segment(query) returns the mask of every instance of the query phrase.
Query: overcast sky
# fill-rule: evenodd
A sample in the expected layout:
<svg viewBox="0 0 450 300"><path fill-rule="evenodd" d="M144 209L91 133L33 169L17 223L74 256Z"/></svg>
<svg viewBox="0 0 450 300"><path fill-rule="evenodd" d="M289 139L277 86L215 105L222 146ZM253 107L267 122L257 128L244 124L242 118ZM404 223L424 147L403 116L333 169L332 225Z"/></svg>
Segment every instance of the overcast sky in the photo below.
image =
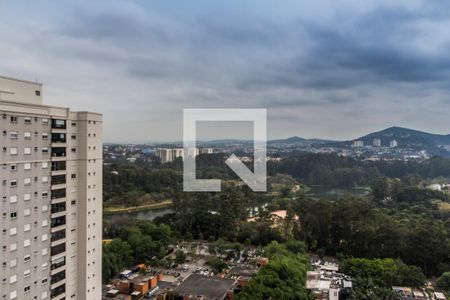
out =
<svg viewBox="0 0 450 300"><path fill-rule="evenodd" d="M394 125L438 133L450 133L450 1L381 1L361 0L345 1L241 1L111 1L0 1L0 74L44 83L44 103L104 113L104 141L130 142L178 140L182 138L182 108L268 108L268 138L295 136L340 139L349 139ZM210 132L202 138L216 138ZM222 137L233 130L222 130Z"/></svg>

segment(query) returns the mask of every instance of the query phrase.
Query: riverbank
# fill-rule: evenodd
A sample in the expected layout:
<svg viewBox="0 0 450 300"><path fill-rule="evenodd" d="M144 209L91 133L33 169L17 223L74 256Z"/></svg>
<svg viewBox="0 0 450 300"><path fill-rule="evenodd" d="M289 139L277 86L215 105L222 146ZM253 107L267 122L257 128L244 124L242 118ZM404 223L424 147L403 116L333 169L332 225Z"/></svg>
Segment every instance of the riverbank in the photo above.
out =
<svg viewBox="0 0 450 300"><path fill-rule="evenodd" d="M133 207L125 207L119 208L115 207L111 208L104 208L103 211L103 215L112 215L117 214L132 213L149 210L155 210L159 209L168 208L172 206L173 204L172 200L166 200L156 203L149 204Z"/></svg>

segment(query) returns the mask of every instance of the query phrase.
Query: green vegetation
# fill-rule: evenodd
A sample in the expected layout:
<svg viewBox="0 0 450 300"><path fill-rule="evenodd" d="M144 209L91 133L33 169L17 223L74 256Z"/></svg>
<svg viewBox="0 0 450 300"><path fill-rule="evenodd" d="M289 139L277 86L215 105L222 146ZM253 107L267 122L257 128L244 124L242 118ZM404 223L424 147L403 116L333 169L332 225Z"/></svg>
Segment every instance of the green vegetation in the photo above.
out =
<svg viewBox="0 0 450 300"><path fill-rule="evenodd" d="M272 242L266 247L265 252L268 255L270 260L269 264L263 267L242 290L241 292L236 295L236 300L253 300L276 299L300 299L298 300L312 299L309 295L305 288L306 277L306 273L309 268L309 256L304 252L305 246L299 242L290 242L290 247L276 242Z"/></svg>
<svg viewBox="0 0 450 300"><path fill-rule="evenodd" d="M212 268L214 273L219 273L228 268L228 266L227 264L223 262L223 260L215 256L212 256L208 258L207 263Z"/></svg>
<svg viewBox="0 0 450 300"><path fill-rule="evenodd" d="M172 199L176 190L179 190L182 179L182 172L171 169L156 169L149 166L142 166L134 164L124 163L122 164L113 164L104 167L104 206L120 208L129 207L136 207L144 205L157 203L164 200Z"/></svg>
<svg viewBox="0 0 450 300"><path fill-rule="evenodd" d="M447 291L447 293L450 293L450 272L445 272L439 277L436 283L436 286L440 289Z"/></svg>
<svg viewBox="0 0 450 300"><path fill-rule="evenodd" d="M356 291L355 299L370 299L370 295L378 299L393 299L391 284L421 286L425 276L442 276L438 281L442 289L448 289L446 272L450 271L450 212L447 208L450 204L449 194L423 188L426 180L450 176L450 159L434 158L424 162L383 161L375 162L358 161L329 154L296 153L278 162L269 162L269 193L255 193L239 183L236 177L223 163L225 155L199 156L197 165L199 178L225 178L221 193L181 193L181 161L161 166L122 164L105 167L105 206L118 208L153 204L172 198L174 213L154 220L157 225L149 222L105 223L106 238L121 238L105 246L104 271L106 280L123 267L125 263L150 262L157 265L171 265L171 261L164 258L169 244L177 239L209 239L211 252L227 258L236 257L244 244L265 247L266 253L273 258L240 294L238 299L266 299L281 297L285 299L307 299L308 295L303 291L307 260L306 249L321 255L337 256L343 259L345 271L355 277ZM308 198L303 192L307 189L303 184L348 188L370 185L371 193L363 198L344 196L336 200ZM131 250L131 261L117 257L108 247L127 247ZM287 210L287 218L281 225L275 224L269 213L278 209ZM209 262L216 273L226 267L220 259L212 257ZM255 211L259 211L251 223L246 220ZM182 254L177 252L176 262L184 261ZM295 190L291 188L297 185L301 188Z"/></svg>
<svg viewBox="0 0 450 300"><path fill-rule="evenodd" d="M186 254L181 250L177 250L176 252L176 256L175 261L177 264L181 264L185 262L186 258Z"/></svg>
<svg viewBox="0 0 450 300"><path fill-rule="evenodd" d="M446 178L450 178L450 159L446 158L436 157L423 162L413 161L403 161L399 160L393 161L368 161L356 160L351 158L338 156L334 154L297 153L299 154L291 154L287 157L279 162L272 162L268 163L268 169L270 176L279 173L291 175L300 182L307 185L318 185L342 188L346 188L370 185L373 181L382 177L395 178L402 178L412 174L416 174L422 178L436 178L441 177Z"/></svg>
<svg viewBox="0 0 450 300"><path fill-rule="evenodd" d="M393 285L397 285L413 287L423 287L426 278L420 268L416 266L407 265L400 260L395 260L390 258L382 259L372 259L350 258L343 261L341 265L341 270L356 278L360 278L369 277L381 284L388 287L392 287Z"/></svg>
<svg viewBox="0 0 450 300"><path fill-rule="evenodd" d="M295 204L295 209L302 218L301 230L296 233L296 237L305 241L312 251L317 251L321 250L330 255L342 254L346 256L369 258L376 258L399 257L406 263L418 266L428 275L438 274L450 268L450 231L446 222L438 219L425 218L419 214L414 214L410 212L398 212L379 208L372 202L368 200L349 198L334 202L319 200L301 199Z"/></svg>
<svg viewBox="0 0 450 300"><path fill-rule="evenodd" d="M103 248L102 276L104 282L108 282L112 278L116 276L123 268L127 267L132 264L133 258L133 252L129 244L123 241L119 238L115 238L109 243L104 245Z"/></svg>
<svg viewBox="0 0 450 300"><path fill-rule="evenodd" d="M118 236L120 238L114 238L111 243L104 245L103 250L103 280L106 282L118 274L123 268L128 267L132 264L152 262L155 265L161 265L168 262L161 261L167 253L168 245L173 241L175 234L168 226L163 224L158 226L148 221L134 221L133 224L106 224L105 229L106 235Z"/></svg>

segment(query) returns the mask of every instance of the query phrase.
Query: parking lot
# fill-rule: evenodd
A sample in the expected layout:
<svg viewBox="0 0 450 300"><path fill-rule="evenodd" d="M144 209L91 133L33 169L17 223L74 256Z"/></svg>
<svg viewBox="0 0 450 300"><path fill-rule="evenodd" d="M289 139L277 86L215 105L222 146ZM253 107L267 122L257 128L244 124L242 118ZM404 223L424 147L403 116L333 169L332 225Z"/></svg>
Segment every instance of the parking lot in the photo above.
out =
<svg viewBox="0 0 450 300"><path fill-rule="evenodd" d="M151 268L147 270L151 272L156 271L162 271L164 276L164 281L171 282L171 283L178 282L182 281L194 273L199 273L205 275L209 275L209 270L204 259L198 259L193 262L188 262L184 264L178 266L174 268L169 269Z"/></svg>

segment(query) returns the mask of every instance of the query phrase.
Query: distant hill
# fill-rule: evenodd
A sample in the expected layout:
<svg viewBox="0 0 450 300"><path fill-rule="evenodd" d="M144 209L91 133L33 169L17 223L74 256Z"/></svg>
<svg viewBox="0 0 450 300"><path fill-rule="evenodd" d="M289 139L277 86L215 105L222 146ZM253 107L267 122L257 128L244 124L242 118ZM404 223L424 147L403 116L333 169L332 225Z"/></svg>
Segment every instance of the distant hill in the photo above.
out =
<svg viewBox="0 0 450 300"><path fill-rule="evenodd" d="M373 139L381 139L381 146L389 146L390 141L396 140L398 144L398 147L404 148L423 149L428 151L433 154L444 154L448 155L448 148L450 151L450 135L434 134L412 129L394 126L380 131L371 133L361 137L348 141L332 143L329 146L342 147L350 147L353 142L358 140L364 142L364 145L373 145Z"/></svg>
<svg viewBox="0 0 450 300"><path fill-rule="evenodd" d="M365 146L373 145L373 139L381 139L381 145L387 147L392 140L396 140L399 148L410 148L418 150L427 150L430 154L450 156L450 134L446 135L434 134L407 128L394 126L386 129L368 134L352 140L342 141L336 141L317 139L308 139L297 136L281 139L269 140L267 143L268 146L277 147L295 147L299 146L347 148L351 146L353 142L358 140L363 141ZM225 139L220 140L202 141L197 142L197 146L214 146L237 145L252 146L253 140Z"/></svg>
<svg viewBox="0 0 450 300"><path fill-rule="evenodd" d="M272 140L268 141L268 145L276 145L274 144L282 145L289 145L293 146L296 145L302 145L321 144L334 142L329 140L315 139L306 139L301 137L295 136L294 137L290 137L285 139L280 139Z"/></svg>
<svg viewBox="0 0 450 300"><path fill-rule="evenodd" d="M315 144L329 143L334 142L330 140L314 139L306 139L298 136L288 137L290 138L271 140L267 141L268 146L269 145L300 146ZM197 145L221 146L234 144L239 145L246 145L253 144L252 140L227 139L226 139L221 140L201 141L197 141Z"/></svg>
<svg viewBox="0 0 450 300"><path fill-rule="evenodd" d="M395 139L398 143L399 146L431 146L450 145L450 135L433 134L421 131L400 127L394 126L381 131L372 133L364 136L355 140L361 140L365 143L372 144L374 138L379 138L383 145L389 145L389 141L393 140Z"/></svg>

